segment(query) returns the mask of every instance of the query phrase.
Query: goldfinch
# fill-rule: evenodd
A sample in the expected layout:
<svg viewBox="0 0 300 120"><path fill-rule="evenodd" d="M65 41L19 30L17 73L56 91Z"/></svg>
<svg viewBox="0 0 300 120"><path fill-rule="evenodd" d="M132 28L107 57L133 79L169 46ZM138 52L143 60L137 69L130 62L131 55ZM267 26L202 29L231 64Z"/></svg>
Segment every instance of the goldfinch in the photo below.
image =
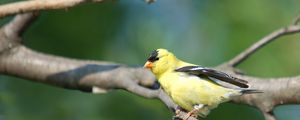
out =
<svg viewBox="0 0 300 120"><path fill-rule="evenodd" d="M151 70L151 71L156 77L162 88L181 109L188 111L188 115L183 118L186 120L193 115L197 116L204 117L208 115L211 109L215 108L221 103L226 102L230 100L234 97L250 93L258 93L261 91L250 89L248 89L249 86L246 81L238 78L233 77L223 72L189 63L180 60L172 53L165 49L158 49L153 51L144 66L146 68ZM229 84L229 86L224 84Z"/></svg>

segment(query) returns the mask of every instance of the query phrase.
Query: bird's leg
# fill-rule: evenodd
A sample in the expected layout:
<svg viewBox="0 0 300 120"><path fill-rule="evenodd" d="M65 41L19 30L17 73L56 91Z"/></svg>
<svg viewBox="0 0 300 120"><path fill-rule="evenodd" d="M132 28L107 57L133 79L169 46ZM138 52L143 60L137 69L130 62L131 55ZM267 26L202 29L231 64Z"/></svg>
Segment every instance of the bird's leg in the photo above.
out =
<svg viewBox="0 0 300 120"><path fill-rule="evenodd" d="M175 114L178 115L182 110L183 109L179 106L176 106L175 110Z"/></svg>
<svg viewBox="0 0 300 120"><path fill-rule="evenodd" d="M199 110L196 109L194 109L192 110L186 114L186 116L182 119L184 120L188 120L188 118L192 116L192 115Z"/></svg>
<svg viewBox="0 0 300 120"><path fill-rule="evenodd" d="M179 118L180 114L183 110L180 106L176 106L175 110L175 114L177 114L173 117L174 119Z"/></svg>
<svg viewBox="0 0 300 120"><path fill-rule="evenodd" d="M189 120L187 119L195 114L193 113L197 113L200 109L204 107L204 105L202 104L197 104L199 105L195 105L193 110L189 111L187 114L183 119L184 120Z"/></svg>

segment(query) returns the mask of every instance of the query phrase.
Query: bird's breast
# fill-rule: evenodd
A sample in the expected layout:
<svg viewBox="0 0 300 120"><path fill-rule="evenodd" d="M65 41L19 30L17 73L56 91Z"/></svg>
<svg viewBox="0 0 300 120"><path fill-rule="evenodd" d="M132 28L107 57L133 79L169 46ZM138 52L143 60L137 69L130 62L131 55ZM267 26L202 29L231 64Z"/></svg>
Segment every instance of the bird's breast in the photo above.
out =
<svg viewBox="0 0 300 120"><path fill-rule="evenodd" d="M192 109L194 104L203 104L211 106L215 106L220 103L224 101L226 101L223 96L228 93L228 89L226 88L221 87L207 79L183 73L172 73L164 75L160 80L159 78L160 83L163 88L167 93L172 98L175 103L184 108L188 110Z"/></svg>

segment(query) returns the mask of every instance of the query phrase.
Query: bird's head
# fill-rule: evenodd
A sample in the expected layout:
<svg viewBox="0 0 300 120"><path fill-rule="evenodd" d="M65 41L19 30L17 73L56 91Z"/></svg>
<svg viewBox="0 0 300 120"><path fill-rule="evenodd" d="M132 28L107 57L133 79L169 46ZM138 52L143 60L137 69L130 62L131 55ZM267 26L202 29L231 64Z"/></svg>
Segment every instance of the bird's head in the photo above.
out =
<svg viewBox="0 0 300 120"><path fill-rule="evenodd" d="M150 69L157 77L169 70L174 70L178 61L178 60L172 53L165 49L158 49L151 52L149 59L148 57L146 64L145 62L144 68Z"/></svg>

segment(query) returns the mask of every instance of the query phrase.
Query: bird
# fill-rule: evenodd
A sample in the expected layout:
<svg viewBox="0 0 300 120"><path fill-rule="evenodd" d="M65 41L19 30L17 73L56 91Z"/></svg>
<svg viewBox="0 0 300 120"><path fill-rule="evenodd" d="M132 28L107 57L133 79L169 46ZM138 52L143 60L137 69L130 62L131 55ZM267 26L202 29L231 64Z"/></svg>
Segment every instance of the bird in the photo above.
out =
<svg viewBox="0 0 300 120"><path fill-rule="evenodd" d="M262 91L254 89L250 89L249 86L248 81L234 77L222 71L206 67L201 66L183 61L179 59L172 53L165 49L162 48L152 51L149 57L144 65L144 68L149 69L154 75L158 81L162 88L167 94L180 108L175 111L180 110L183 110L187 112L187 115L182 120L187 120L190 116L201 117L205 117L209 114L212 109L216 108L220 104L232 100L234 97L243 95L244 94L261 93Z"/></svg>

